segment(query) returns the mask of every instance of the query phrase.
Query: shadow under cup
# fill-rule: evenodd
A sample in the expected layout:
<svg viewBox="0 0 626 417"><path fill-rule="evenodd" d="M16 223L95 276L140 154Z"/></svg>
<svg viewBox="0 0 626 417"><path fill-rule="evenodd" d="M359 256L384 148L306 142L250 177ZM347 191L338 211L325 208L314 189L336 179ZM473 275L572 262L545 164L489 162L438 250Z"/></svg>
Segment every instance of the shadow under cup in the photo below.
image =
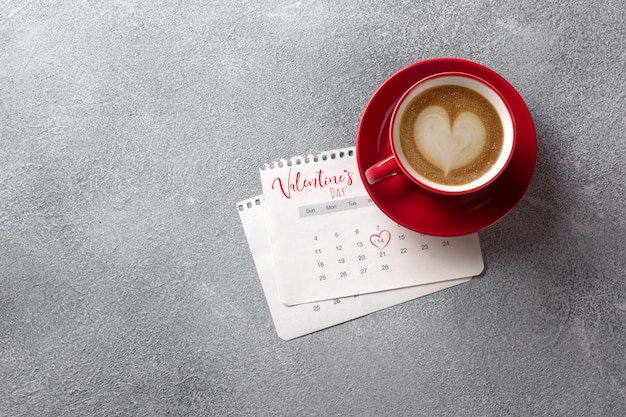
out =
<svg viewBox="0 0 626 417"><path fill-rule="evenodd" d="M426 78L415 84L404 93L393 111L389 132L393 156L371 168L368 177L370 184L401 172L421 187L433 192L446 195L467 194L483 188L492 182L504 171L513 153L515 138L512 116L509 108L499 93L487 83L472 75L461 73L441 73ZM445 170L444 165L464 152L471 161L472 155L480 155L486 145L484 126L487 122L476 115L471 106L450 118L446 106L429 105L427 94L434 98L438 92L447 90L461 90L468 89L478 94L487 107L491 106L490 111L494 120L498 119L501 124L497 141L501 141L500 152L482 166L479 171L471 172L474 168L468 163L468 179L460 183L450 183L438 182L417 170L428 165L441 173ZM404 116L411 113L419 100L424 101L418 115L414 115L416 121L411 124L411 145L415 150L405 152L402 137L407 144L407 127L402 122ZM418 151L422 153L422 162L415 163ZM475 162L476 170L479 163ZM479 157L472 159L478 161Z"/></svg>

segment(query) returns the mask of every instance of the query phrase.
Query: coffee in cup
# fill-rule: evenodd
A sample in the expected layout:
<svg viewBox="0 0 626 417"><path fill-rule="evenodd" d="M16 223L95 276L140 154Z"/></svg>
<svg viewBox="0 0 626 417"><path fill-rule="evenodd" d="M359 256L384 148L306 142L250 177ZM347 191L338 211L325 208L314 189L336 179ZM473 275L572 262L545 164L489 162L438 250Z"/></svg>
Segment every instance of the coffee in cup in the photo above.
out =
<svg viewBox="0 0 626 417"><path fill-rule="evenodd" d="M395 107L391 119L389 134L393 155L366 170L365 175L370 184L402 172L416 183L429 190L445 194L461 194L474 191L491 183L505 168L512 154L514 142L513 121L508 107L497 91L484 81L468 74L458 73L442 73L421 80L404 93Z"/></svg>

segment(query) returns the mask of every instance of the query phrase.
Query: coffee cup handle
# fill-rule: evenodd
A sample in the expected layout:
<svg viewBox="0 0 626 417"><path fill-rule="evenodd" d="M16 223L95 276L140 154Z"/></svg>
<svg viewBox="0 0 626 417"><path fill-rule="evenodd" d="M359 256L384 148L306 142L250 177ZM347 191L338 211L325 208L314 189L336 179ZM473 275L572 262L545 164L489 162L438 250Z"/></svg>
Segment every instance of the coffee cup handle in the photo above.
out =
<svg viewBox="0 0 626 417"><path fill-rule="evenodd" d="M393 155L377 163L369 168L365 172L365 177L367 181L370 185L399 174L401 171L400 167L395 156Z"/></svg>

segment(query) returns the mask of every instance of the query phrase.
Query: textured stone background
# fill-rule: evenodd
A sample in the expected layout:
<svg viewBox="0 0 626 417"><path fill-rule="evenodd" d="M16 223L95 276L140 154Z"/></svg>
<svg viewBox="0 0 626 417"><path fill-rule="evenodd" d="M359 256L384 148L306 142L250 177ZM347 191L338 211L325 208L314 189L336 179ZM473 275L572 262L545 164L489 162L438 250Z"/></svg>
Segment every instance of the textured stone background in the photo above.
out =
<svg viewBox="0 0 626 417"><path fill-rule="evenodd" d="M105 1L5 0L0 5L0 416L302 416L307 415L404 416L619 416L626 410L626 211L625 207L626 57L626 6L623 0L587 1L302 1ZM261 193L257 167L277 158L353 145L361 111L376 87L394 72L420 59L451 55L474 60L503 74L523 95L537 125L539 157L533 183L519 206L503 221L480 234L487 269L484 276L469 283L286 343L276 336L234 203Z"/></svg>

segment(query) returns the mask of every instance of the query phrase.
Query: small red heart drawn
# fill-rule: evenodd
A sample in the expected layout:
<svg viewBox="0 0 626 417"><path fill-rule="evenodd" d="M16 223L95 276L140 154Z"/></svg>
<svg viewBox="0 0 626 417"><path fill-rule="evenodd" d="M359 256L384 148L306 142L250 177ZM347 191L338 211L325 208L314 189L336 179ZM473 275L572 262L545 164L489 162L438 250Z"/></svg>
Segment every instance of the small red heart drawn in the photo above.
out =
<svg viewBox="0 0 626 417"><path fill-rule="evenodd" d="M370 237L370 243L381 251L388 245L391 239L391 233L387 230L383 230L379 232L381 233L376 234L372 234Z"/></svg>

